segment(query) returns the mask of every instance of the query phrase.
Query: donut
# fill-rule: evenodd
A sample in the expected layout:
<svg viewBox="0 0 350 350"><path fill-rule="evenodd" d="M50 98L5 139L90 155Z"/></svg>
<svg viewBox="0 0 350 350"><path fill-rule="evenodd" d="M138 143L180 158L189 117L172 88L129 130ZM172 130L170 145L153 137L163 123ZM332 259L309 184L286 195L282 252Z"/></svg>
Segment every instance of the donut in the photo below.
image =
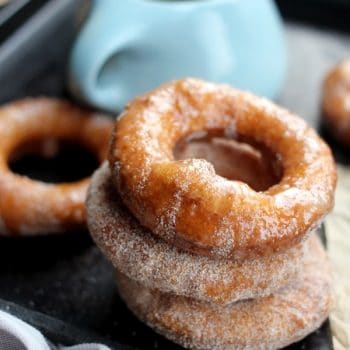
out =
<svg viewBox="0 0 350 350"><path fill-rule="evenodd" d="M300 118L266 100L227 86L217 85L194 79L185 79L171 82L132 101L116 121L108 158L114 182L124 202L139 222L154 234L181 249L203 255L241 260L250 257L281 251L299 243L316 227L333 206L336 177L335 165L330 149L308 125ZM221 133L230 139L235 139L270 151L274 156L271 162L280 165L282 172L279 182L262 191L256 191L244 182L228 180L217 174L212 164L203 159L175 160L174 149L179 142L198 132Z"/></svg>
<svg viewBox="0 0 350 350"><path fill-rule="evenodd" d="M107 157L108 143L113 125L111 119L76 106L62 100L51 98L29 98L10 103L0 108L0 235L34 235L54 233L85 228L85 205L84 205L89 178L67 183L46 183L28 178L12 172L9 166L10 157L23 147L30 148L30 144L46 140L68 141L82 145L92 152L101 163Z"/></svg>
<svg viewBox="0 0 350 350"><path fill-rule="evenodd" d="M334 67L327 75L323 84L323 114L325 123L329 130L336 140L348 147L350 147L350 59L348 59Z"/></svg>
<svg viewBox="0 0 350 350"><path fill-rule="evenodd" d="M148 288L117 272L117 283L120 295L132 312L141 320L157 332L169 339L189 349L213 350L278 349L300 340L320 326L328 315L331 305L331 281L328 261L323 248L317 237L313 235L306 243L307 253L303 265L303 272L295 282L272 295L267 297L253 300L242 301L225 306L217 305L171 294Z"/></svg>
<svg viewBox="0 0 350 350"><path fill-rule="evenodd" d="M98 247L119 271L149 288L157 287L161 291L194 298L208 302L219 304L228 304L240 299L254 298L268 295L293 281L300 272L305 249L303 245L298 245L285 251L240 262L195 255L178 249L153 235L137 221L123 203L118 192L114 190L111 177L111 172L106 163L94 173L88 192L86 205L87 209L87 220L89 231Z"/></svg>

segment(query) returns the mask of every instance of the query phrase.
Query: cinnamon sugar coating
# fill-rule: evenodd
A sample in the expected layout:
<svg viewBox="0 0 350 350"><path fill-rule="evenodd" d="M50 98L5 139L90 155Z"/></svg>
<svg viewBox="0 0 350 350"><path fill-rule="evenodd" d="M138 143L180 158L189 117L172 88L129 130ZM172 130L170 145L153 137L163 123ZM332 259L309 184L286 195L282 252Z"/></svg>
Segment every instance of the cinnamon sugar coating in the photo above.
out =
<svg viewBox="0 0 350 350"><path fill-rule="evenodd" d="M9 167L9 159L23 144L28 148L28 143L46 140L65 140L80 144L91 150L101 162L106 158L109 138L112 130L113 121L109 118L75 106L65 101L51 98L30 98L10 103L0 108L0 231L1 235L30 235L56 233L74 229L79 229L85 226L85 201L87 188L89 183L88 178L76 182L55 184L41 182L13 173Z"/></svg>
<svg viewBox="0 0 350 350"><path fill-rule="evenodd" d="M166 84L155 90L136 99L129 104L116 123L109 154L109 162L115 184L124 202L136 218L155 235L182 249L202 255L242 259L283 250L297 244L313 230L332 207L336 180L335 165L329 148L302 119L266 100L226 86L213 84L194 79L185 79ZM218 175L208 161L201 159L175 160L173 149L180 140L193 132L221 130L229 137L248 139L269 149L281 163L282 177L278 183L263 191L256 191L241 181L230 181Z"/></svg>
<svg viewBox="0 0 350 350"><path fill-rule="evenodd" d="M95 242L116 268L131 278L150 288L156 288L162 291L190 297L219 304L228 304L240 299L254 298L268 295L294 280L300 271L304 255L304 247L300 245L279 253L258 257L241 262L200 256L180 250L159 239L139 224L122 202L120 196L112 185L111 174L106 163L93 175L87 198L87 221L90 232Z"/></svg>
<svg viewBox="0 0 350 350"><path fill-rule="evenodd" d="M337 140L345 145L345 146L350 147L350 59L348 59L334 67L326 76L323 86L323 109L325 121L330 131Z"/></svg>
<svg viewBox="0 0 350 350"><path fill-rule="evenodd" d="M303 271L299 279L269 297L238 302L227 306L221 306L202 302L192 299L159 292L143 286L121 274L117 272L117 282L120 294L130 309L134 314L157 332L188 349L215 350L262 350L282 348L303 338L308 334L317 329L327 317L331 304L329 265L323 247L316 236L312 235L306 244L307 252L304 262Z"/></svg>

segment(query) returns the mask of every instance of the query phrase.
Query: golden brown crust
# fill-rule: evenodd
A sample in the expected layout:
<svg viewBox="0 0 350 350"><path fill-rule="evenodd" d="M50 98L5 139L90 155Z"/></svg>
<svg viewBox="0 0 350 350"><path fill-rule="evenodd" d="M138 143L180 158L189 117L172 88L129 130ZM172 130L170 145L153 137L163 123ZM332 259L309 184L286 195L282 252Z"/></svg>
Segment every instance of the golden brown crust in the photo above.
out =
<svg viewBox="0 0 350 350"><path fill-rule="evenodd" d="M350 59L348 59L334 67L326 76L323 86L323 108L325 121L330 131L337 140L345 145L345 146L350 147Z"/></svg>
<svg viewBox="0 0 350 350"><path fill-rule="evenodd" d="M221 306L209 304L188 298L176 296L149 289L131 280L121 273L117 273L117 281L120 294L132 312L156 331L161 334L188 349L228 350L259 349L276 349L284 347L301 339L319 327L326 318L329 312L331 304L329 264L324 251L317 237L313 234L307 243L308 255L304 262L303 272L298 280L294 283L271 296L259 299L243 301L226 306Z"/></svg>
<svg viewBox="0 0 350 350"><path fill-rule="evenodd" d="M10 103L0 108L0 230L0 234L7 235L17 234L22 235L57 233L62 231L81 228L85 225L85 209L84 205L89 178L70 183L53 184L36 181L14 173L10 169L8 163L9 158L21 145L45 139L52 139L65 140L78 143L91 150L101 162L106 158L109 138L112 128L112 122L109 118L75 106L67 102L51 98L39 98L33 99L30 98Z"/></svg>
<svg viewBox="0 0 350 350"><path fill-rule="evenodd" d="M87 198L87 220L90 233L98 246L115 267L131 278L150 288L155 287L162 291L191 297L210 302L221 304L228 304L240 299L254 298L268 295L294 280L300 272L304 253L304 247L299 245L285 251L244 261L240 263L228 260L199 256L179 250L154 236L146 229L142 227L123 204L119 195L112 186L110 171L106 163L93 175Z"/></svg>
<svg viewBox="0 0 350 350"><path fill-rule="evenodd" d="M264 99L224 86L216 85L193 79L185 79L167 84L131 102L117 121L109 153L109 161L114 180L124 202L139 221L156 235L182 249L204 255L241 259L285 249L298 243L312 230L332 207L336 178L335 165L329 148L304 121L285 110ZM212 165L203 159L174 160L173 150L178 141L194 132L222 129L231 136L247 137L265 146L281 159L283 174L281 181L264 192L256 192L247 185L237 181L229 181L216 174Z"/></svg>

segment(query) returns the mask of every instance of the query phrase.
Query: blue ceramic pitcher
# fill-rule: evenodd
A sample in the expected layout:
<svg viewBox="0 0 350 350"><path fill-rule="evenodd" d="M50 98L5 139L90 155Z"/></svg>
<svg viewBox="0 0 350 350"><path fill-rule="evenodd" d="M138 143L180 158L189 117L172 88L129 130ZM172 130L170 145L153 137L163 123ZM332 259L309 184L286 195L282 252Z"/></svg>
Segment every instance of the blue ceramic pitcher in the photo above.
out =
<svg viewBox="0 0 350 350"><path fill-rule="evenodd" d="M95 106L115 112L121 110L130 99L167 81L189 76L216 82L225 83L271 98L275 97L281 87L286 67L286 55L281 20L272 0L175 0L171 1L159 0L93 0L91 11L82 30L77 39L73 48L70 61L70 83L72 91L80 98Z"/></svg>

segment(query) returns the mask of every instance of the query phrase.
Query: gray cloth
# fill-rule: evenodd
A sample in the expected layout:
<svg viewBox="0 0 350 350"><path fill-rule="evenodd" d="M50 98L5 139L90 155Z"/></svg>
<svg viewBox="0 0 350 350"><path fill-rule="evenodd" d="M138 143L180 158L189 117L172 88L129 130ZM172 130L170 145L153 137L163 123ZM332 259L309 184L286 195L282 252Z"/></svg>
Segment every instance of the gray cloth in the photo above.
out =
<svg viewBox="0 0 350 350"><path fill-rule="evenodd" d="M67 347L59 345L53 345L46 340L40 332L28 324L17 318L0 310L0 350L112 350L108 347L101 344L83 344Z"/></svg>

